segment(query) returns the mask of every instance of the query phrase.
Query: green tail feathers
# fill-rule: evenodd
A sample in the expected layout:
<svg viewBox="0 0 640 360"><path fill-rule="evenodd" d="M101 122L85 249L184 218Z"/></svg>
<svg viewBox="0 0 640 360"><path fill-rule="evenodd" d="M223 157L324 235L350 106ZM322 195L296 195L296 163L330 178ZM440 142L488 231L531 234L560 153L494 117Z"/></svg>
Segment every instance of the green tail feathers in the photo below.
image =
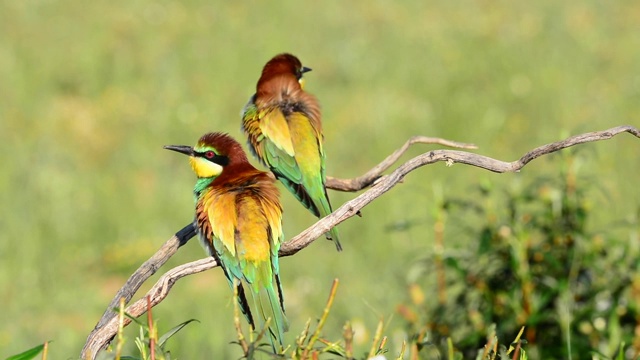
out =
<svg viewBox="0 0 640 360"><path fill-rule="evenodd" d="M265 331L269 336L274 352L278 353L282 351L283 345L282 339L289 326L284 312L284 308L272 285L260 286L256 292L256 287L250 284L246 284L246 291L249 302L253 304L252 308L254 316L253 320L257 322L254 324L256 332L260 332L264 329L267 319L270 319L268 327Z"/></svg>
<svg viewBox="0 0 640 360"><path fill-rule="evenodd" d="M329 202L328 196L324 188L324 196L320 196L316 198L317 200L317 207L319 211L319 217L323 217L328 215L332 213L332 208ZM337 251L342 251L342 247L339 240L338 230L337 227L333 227L329 232L325 234L325 235L328 240L332 240L335 244Z"/></svg>
<svg viewBox="0 0 640 360"><path fill-rule="evenodd" d="M342 251L342 247L339 240L338 232L337 227L333 227L330 231L329 233L325 234L328 240L332 240L335 244L337 251Z"/></svg>
<svg viewBox="0 0 640 360"><path fill-rule="evenodd" d="M320 218L324 217L332 213L332 208L330 204L326 190L322 184L297 184L282 176L277 176L278 178L285 186L311 213ZM325 235L328 240L334 241L337 250L341 252L342 248L339 239L338 231L335 226L327 233Z"/></svg>

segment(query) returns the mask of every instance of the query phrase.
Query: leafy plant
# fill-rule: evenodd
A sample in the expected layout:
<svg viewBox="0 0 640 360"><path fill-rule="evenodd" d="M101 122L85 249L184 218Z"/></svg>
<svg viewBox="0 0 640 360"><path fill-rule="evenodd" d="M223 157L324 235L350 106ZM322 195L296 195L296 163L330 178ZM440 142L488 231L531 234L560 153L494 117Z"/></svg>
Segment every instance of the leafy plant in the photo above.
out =
<svg viewBox="0 0 640 360"><path fill-rule="evenodd" d="M442 241L432 254L417 262L411 270L408 280L407 301L399 306L406 328L419 346L434 345L442 352L448 339L452 339L466 358L472 358L484 341L488 328L494 324L497 337L504 338L526 325L524 337L529 342L528 349L536 358L563 359L586 354L595 349L601 353L620 354L621 342L633 343L631 353L639 354L640 344L634 341L634 333L639 327L640 313L637 306L640 296L640 257L634 245L613 239L609 232L592 232L587 226L591 210L589 196L595 185L577 174L574 156L568 156L566 167L557 178L541 177L520 189L504 191L486 185L477 188L472 199L448 199L440 202L438 219L449 219L453 230L446 234L464 237L465 249L445 249ZM472 218L480 219L478 226L469 225ZM444 220L435 231L444 233Z"/></svg>
<svg viewBox="0 0 640 360"><path fill-rule="evenodd" d="M147 309L147 323L145 324L138 319L127 314L124 310L124 300L121 301L120 306L117 310L119 314L119 329L114 351L110 350L99 353L98 358L102 360L172 360L170 351L166 347L167 341L190 323L199 320L191 319L183 322L175 326L159 337L158 336L158 322L153 319L150 301L147 297L148 304ZM125 316L139 326L139 334L134 341L139 354L135 356L131 355L121 355L123 346L126 340L123 334Z"/></svg>

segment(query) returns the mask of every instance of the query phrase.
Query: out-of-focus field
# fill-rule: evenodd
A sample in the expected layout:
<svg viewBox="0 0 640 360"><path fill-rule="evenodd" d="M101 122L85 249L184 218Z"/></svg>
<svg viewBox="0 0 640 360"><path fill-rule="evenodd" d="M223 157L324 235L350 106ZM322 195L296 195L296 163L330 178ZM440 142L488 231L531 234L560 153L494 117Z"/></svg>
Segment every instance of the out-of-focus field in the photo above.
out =
<svg viewBox="0 0 640 360"><path fill-rule="evenodd" d="M314 70L306 76L308 90L318 97L323 105L328 175L346 178L357 176L379 162L412 135L429 135L478 144L480 153L511 162L533 147L575 134L625 124L640 125L640 2L556 1L514 2L452 1L252 2L192 1L47 1L0 1L0 319L0 358L51 339L50 359L74 359L109 301L128 276L176 231L191 220L193 175L185 158L161 149L164 144L193 144L202 133L219 129L240 138L240 110L253 91L262 66L274 54L289 50ZM321 240L280 263L292 340L308 319L319 317L333 278L342 281L325 333L337 340L346 319L355 323L357 352L363 354L379 318L390 318L406 292L406 268L419 257L433 251L433 199L440 194L454 197L485 181L504 187L536 176L557 174L563 163L559 156L549 156L528 165L522 173L500 175L462 165L434 164L411 173L403 183L363 210L363 217L351 219L340 226L345 251L338 254L331 243ZM233 344L231 293L220 270L214 270L180 280L167 300L153 310L162 332L187 319L198 318L167 345L180 359L237 358L239 348ZM635 213L640 205L640 142L631 136L623 135L605 142L582 145L589 154L579 170L599 185L592 200L594 230ZM289 238L315 221L289 193L283 192L285 232ZM199 244L192 240L162 270L204 256ZM399 352L400 320L392 319L385 330L393 353ZM335 208L355 195L329 192ZM466 238L447 237L447 248L464 247ZM390 232L389 227L411 223L405 232ZM434 146L416 146L409 154L417 154ZM132 336L126 348L133 352Z"/></svg>

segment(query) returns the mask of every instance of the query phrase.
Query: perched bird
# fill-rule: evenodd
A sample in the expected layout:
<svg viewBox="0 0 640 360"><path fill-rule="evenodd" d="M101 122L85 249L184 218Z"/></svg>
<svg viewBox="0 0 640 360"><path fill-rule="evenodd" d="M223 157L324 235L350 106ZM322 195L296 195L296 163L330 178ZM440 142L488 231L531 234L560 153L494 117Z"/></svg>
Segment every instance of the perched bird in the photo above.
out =
<svg viewBox="0 0 640 360"><path fill-rule="evenodd" d="M316 98L303 90L303 74L311 69L303 66L296 56L284 53L274 57L264 66L261 76L257 83L256 92L249 100L242 111L242 128L248 138L249 146L256 157L271 170L274 174L297 199L311 212L318 217L323 217L333 212L325 187L325 154L323 148L323 138L320 107ZM333 227L326 237L334 241L338 251L342 250L337 230Z"/></svg>
<svg viewBox="0 0 640 360"><path fill-rule="evenodd" d="M194 223L201 241L206 250L220 264L231 287L237 288L238 302L249 323L254 329L261 330L267 318L271 318L269 331L274 351L277 343L282 349L282 336L289 329L284 309L283 295L279 277L278 251L283 240L282 223L282 210L275 181L268 173L258 170L250 164L240 144L225 133L208 133L201 137L195 147L180 145L170 145L163 148L189 155L190 164L197 177L194 193L196 206ZM259 313L260 327L257 328L251 308Z"/></svg>

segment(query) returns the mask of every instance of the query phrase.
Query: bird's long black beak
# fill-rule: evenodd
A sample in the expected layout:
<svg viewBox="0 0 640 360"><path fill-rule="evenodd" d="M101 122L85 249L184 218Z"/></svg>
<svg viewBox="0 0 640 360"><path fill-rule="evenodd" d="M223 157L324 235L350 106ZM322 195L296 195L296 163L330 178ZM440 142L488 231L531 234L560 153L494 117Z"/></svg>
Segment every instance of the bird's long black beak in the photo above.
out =
<svg viewBox="0 0 640 360"><path fill-rule="evenodd" d="M301 73L304 73L312 71L312 69L307 67L303 66L301 70Z"/></svg>
<svg viewBox="0 0 640 360"><path fill-rule="evenodd" d="M180 145L167 145L162 148L174 151L191 156L195 153L192 146Z"/></svg>

